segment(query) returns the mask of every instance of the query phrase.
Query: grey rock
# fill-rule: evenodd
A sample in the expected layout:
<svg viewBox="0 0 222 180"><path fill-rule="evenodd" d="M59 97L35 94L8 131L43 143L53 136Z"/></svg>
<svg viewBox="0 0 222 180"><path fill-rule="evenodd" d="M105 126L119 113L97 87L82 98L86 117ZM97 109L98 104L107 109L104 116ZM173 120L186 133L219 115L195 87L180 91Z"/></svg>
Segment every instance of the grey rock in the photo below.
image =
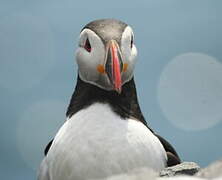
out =
<svg viewBox="0 0 222 180"><path fill-rule="evenodd" d="M208 178L209 179L221 177L222 180L222 160L218 160L220 161L217 161L211 164L207 167L200 170L196 175L198 177Z"/></svg>
<svg viewBox="0 0 222 180"><path fill-rule="evenodd" d="M196 163L192 162L183 162L183 163L170 167L163 169L160 173L160 177L170 177L178 175L193 175L199 171L200 169L200 168Z"/></svg>

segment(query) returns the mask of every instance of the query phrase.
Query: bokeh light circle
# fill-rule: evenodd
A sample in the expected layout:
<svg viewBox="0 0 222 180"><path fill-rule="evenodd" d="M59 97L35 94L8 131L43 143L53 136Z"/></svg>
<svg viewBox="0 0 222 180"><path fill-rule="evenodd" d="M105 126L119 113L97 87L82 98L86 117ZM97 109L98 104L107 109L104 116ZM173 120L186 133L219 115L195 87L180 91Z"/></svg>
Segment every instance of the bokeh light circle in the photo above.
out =
<svg viewBox="0 0 222 180"><path fill-rule="evenodd" d="M164 68L159 81L158 86L158 100L163 113L170 122L177 127L184 130L201 130L206 129L212 127L218 123L222 120L222 113L221 109L222 105L222 64L215 58L211 56L205 54L199 53L186 53L176 57Z"/></svg>
<svg viewBox="0 0 222 180"><path fill-rule="evenodd" d="M17 146L22 158L26 162L28 166L36 170L37 170L43 157L44 150L49 141L56 135L56 133L63 123L64 123L65 119L66 104L62 102L54 100L48 100L46 101L41 101L33 104L24 111L19 120L17 126Z"/></svg>
<svg viewBox="0 0 222 180"><path fill-rule="evenodd" d="M6 16L0 18L0 28L1 26L0 35L0 86L9 90L16 93L32 87L40 82L45 76L47 74L54 63L55 55L54 40L53 35L48 22L44 19L33 15L29 13L17 13Z"/></svg>

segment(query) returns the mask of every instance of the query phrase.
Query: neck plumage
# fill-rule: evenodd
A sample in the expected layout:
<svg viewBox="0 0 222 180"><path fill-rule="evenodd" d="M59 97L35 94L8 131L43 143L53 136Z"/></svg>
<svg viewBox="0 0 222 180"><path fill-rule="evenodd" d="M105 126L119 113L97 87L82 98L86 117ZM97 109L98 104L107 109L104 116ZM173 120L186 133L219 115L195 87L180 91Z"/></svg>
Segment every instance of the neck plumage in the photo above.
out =
<svg viewBox="0 0 222 180"><path fill-rule="evenodd" d="M76 87L71 99L66 115L70 117L76 113L80 110L85 108L96 102L105 103L109 104L114 112L116 113L123 118L132 118L141 121L144 125L148 126L143 116L139 106L137 96L135 84L133 77L130 81L123 85L121 94L116 93L118 92L112 91L107 91L96 86L85 82L81 80L78 75L77 83Z"/></svg>

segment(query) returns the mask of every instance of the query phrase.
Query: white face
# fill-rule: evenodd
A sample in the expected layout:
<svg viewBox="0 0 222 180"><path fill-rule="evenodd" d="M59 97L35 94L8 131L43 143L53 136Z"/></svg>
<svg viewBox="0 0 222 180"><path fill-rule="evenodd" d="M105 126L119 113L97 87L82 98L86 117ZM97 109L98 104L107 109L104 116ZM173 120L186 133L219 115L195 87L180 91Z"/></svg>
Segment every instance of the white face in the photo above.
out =
<svg viewBox="0 0 222 180"><path fill-rule="evenodd" d="M79 75L82 80L86 82L90 83L99 87L106 90L114 90L113 84L111 83L106 71L106 67L108 48L108 42L106 45L96 33L89 29L85 29L80 33L79 42L79 46L76 52L76 58L79 69ZM135 65L137 53L136 47L134 44L134 37L131 27L127 26L122 34L121 40L121 44L116 44L117 49L121 56L122 66L120 74L121 78L121 86L133 78L133 72Z"/></svg>

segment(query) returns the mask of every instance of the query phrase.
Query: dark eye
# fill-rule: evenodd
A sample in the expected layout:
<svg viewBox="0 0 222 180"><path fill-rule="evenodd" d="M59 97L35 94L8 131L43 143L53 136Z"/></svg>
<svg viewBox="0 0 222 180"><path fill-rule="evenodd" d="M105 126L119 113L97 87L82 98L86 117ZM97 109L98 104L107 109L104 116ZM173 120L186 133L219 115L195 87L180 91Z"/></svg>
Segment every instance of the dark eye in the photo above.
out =
<svg viewBox="0 0 222 180"><path fill-rule="evenodd" d="M132 49L134 40L133 38L133 34L131 37L131 42L130 46Z"/></svg>
<svg viewBox="0 0 222 180"><path fill-rule="evenodd" d="M88 37L85 42L84 48L89 52L91 52L91 47Z"/></svg>

